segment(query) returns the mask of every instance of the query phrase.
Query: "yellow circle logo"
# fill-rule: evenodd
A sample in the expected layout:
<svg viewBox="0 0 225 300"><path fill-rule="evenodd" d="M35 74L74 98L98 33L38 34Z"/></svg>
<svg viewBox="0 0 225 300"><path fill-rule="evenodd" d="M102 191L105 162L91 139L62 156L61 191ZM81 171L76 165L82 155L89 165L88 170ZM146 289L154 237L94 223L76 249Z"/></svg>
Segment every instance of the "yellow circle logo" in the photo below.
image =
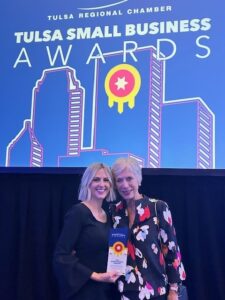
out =
<svg viewBox="0 0 225 300"><path fill-rule="evenodd" d="M121 242L118 242L114 243L114 244L112 248L114 252L114 254L119 255L121 255L123 252L125 248L124 244Z"/></svg>
<svg viewBox="0 0 225 300"><path fill-rule="evenodd" d="M124 103L128 102L128 107L132 109L135 105L135 98L140 88L141 82L141 78L139 73L135 67L131 65L127 64L121 64L112 68L108 73L105 80L105 89L108 96L108 104L110 108L114 105L114 101L118 103L118 113L122 113L124 109Z"/></svg>

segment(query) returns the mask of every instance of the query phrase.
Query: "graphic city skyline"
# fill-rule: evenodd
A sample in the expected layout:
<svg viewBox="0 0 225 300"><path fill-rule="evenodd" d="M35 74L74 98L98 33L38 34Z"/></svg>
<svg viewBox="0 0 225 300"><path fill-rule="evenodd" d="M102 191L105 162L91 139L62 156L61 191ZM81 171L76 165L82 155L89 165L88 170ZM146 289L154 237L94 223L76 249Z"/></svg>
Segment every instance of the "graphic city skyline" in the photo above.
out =
<svg viewBox="0 0 225 300"><path fill-rule="evenodd" d="M25 120L22 128L15 137L8 145L6 151L6 166L29 166L34 167L57 166L72 166L76 167L85 166L94 161L101 161L111 165L114 160L119 157L133 157L138 160L141 166L151 168L170 167L170 157L178 156L174 149L178 148L185 168L215 168L215 116L206 104L200 97L187 98L165 101L165 84L166 80L165 69L166 61L157 59L155 47L150 46L136 48L135 54L139 61L135 63L130 60L126 65L132 65L140 72L141 82L140 91L135 94L136 100L133 108L128 107L127 103L123 103L123 113L118 112L116 105L109 107L108 94L104 87L106 76L112 69L121 64L123 56L122 51L104 53L107 64L102 63L101 58L94 58L94 74L92 99L86 99L86 90L77 76L77 70L69 66L44 70L41 77L32 90L31 117ZM187 162L185 156L182 157L182 146L173 133L180 128L180 116L187 113L194 126L190 127L187 122L182 125L186 135L182 136L182 130L178 132L185 148L186 143L194 145L192 150L189 154L192 158ZM87 106L91 107L91 117L86 114ZM85 141L85 136L89 130L90 134L89 142ZM121 99L117 99L119 107ZM173 127L173 122L177 125Z"/></svg>

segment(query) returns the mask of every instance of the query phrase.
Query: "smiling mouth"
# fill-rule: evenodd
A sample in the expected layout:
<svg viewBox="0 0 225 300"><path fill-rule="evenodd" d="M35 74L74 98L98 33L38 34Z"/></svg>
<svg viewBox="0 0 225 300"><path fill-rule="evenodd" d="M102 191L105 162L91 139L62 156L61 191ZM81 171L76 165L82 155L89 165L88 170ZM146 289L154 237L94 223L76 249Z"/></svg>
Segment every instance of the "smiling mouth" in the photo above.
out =
<svg viewBox="0 0 225 300"><path fill-rule="evenodd" d="M129 194L133 191L131 190L127 190L125 191L121 191L122 193L126 195L127 194Z"/></svg>

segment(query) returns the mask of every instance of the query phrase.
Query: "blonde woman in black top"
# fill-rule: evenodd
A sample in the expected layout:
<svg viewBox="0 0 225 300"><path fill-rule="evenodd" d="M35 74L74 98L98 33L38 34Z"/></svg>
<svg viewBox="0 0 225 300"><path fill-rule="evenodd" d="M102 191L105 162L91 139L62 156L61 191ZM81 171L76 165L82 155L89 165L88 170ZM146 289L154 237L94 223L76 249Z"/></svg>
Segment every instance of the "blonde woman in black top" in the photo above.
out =
<svg viewBox="0 0 225 300"><path fill-rule="evenodd" d="M113 188L111 172L107 166L100 163L95 163L88 167L84 173L82 178L80 187L79 198L82 202L73 206L66 216L65 223L57 244L54 256L54 269L59 282L62 300L114 300L119 299L114 283L118 277L117 272L106 272L108 249L108 244L109 232L111 225L110 219L102 207L102 203L104 199L111 201L115 198Z"/></svg>

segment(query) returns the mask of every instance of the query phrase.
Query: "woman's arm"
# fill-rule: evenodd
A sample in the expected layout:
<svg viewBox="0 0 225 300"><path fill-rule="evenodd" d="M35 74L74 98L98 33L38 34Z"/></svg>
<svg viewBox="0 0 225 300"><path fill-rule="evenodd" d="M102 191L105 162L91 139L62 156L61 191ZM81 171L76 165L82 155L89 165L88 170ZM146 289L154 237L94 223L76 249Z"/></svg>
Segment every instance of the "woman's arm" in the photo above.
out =
<svg viewBox="0 0 225 300"><path fill-rule="evenodd" d="M177 284L186 278L186 276L181 259L181 255L179 247L177 241L175 229L173 224L172 217L170 210L168 206L165 202L159 200L157 203L157 207L159 222L159 227L160 235L162 250L164 257L166 266L166 270L169 284Z"/></svg>
<svg viewBox="0 0 225 300"><path fill-rule="evenodd" d="M59 238L55 249L54 256L53 264L55 273L62 291L66 295L71 295L77 292L89 279L93 271L88 268L79 262L79 259L76 255L74 248L76 244L83 225L83 218L82 211L79 206L75 205L69 212L66 216L63 228Z"/></svg>
<svg viewBox="0 0 225 300"><path fill-rule="evenodd" d="M83 213L82 206L77 206L75 205L66 216L63 228L61 234L57 243L54 255L54 265L55 273L60 285L63 294L70 296L77 292L90 278L95 281L108 282L115 282L119 275L115 272L97 273L84 265L80 262L75 250L78 239L87 220L88 216Z"/></svg>
<svg viewBox="0 0 225 300"><path fill-rule="evenodd" d="M102 282L115 283L116 280L122 275L115 271L111 272L99 273L94 272L91 274L91 278L92 280Z"/></svg>

